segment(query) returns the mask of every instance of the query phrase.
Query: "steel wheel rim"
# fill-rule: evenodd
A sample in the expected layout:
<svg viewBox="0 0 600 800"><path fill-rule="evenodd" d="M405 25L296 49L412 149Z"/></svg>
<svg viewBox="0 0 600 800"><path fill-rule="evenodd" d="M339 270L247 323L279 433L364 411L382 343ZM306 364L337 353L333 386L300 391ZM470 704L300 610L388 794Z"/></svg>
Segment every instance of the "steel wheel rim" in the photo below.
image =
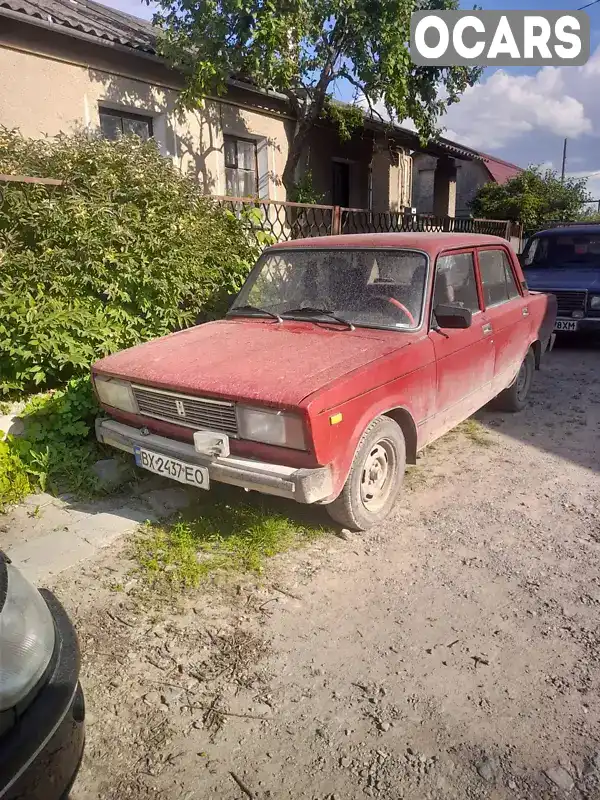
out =
<svg viewBox="0 0 600 800"><path fill-rule="evenodd" d="M527 390L528 376L528 372L527 367L525 362L523 362L518 373L516 381L516 389L517 397L521 400L526 392Z"/></svg>
<svg viewBox="0 0 600 800"><path fill-rule="evenodd" d="M393 477L396 473L397 459L395 448L389 439L381 439L372 446L365 459L361 474L360 495L362 503L366 510L372 513L376 513L384 507L390 496L393 484Z"/></svg>

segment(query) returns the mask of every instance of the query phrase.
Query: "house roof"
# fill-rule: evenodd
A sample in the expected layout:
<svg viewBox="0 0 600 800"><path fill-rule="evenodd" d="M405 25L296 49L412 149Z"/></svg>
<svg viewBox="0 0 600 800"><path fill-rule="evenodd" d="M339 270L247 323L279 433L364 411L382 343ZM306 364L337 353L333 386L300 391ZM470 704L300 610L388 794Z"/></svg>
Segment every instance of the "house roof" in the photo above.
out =
<svg viewBox="0 0 600 800"><path fill-rule="evenodd" d="M65 33L79 32L104 41L145 52L155 54L156 35L150 22L138 18L89 0L34 0L0 0L0 16L3 9L28 16L32 21L39 20L47 25L53 25L63 28Z"/></svg>
<svg viewBox="0 0 600 800"><path fill-rule="evenodd" d="M523 169L516 165L494 157L484 153L480 153L485 166L493 180L498 184L504 184L510 179L521 173Z"/></svg>

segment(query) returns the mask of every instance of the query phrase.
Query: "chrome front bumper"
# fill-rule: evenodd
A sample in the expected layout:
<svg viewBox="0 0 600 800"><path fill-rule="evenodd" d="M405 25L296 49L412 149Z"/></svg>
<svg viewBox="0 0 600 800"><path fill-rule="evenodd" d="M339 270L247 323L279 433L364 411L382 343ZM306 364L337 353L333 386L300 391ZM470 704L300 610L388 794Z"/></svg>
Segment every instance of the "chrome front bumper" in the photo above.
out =
<svg viewBox="0 0 600 800"><path fill-rule="evenodd" d="M268 494L282 496L307 504L320 502L331 497L333 493L333 481L329 466L310 469L301 469L234 456L212 458L196 451L193 445L153 434L143 435L140 429L105 418L97 418L96 423L96 437L102 443L133 454L135 446L140 446L157 453L208 468L210 480L238 486Z"/></svg>

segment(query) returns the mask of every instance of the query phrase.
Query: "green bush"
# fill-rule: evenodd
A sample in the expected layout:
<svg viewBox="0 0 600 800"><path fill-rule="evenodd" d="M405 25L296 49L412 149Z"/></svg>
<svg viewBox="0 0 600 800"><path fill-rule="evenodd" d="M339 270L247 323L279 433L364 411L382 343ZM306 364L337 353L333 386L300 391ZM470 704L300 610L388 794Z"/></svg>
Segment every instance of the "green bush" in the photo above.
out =
<svg viewBox="0 0 600 800"><path fill-rule="evenodd" d="M0 511L3 511L5 505L18 502L32 491L31 485L26 471L19 457L11 448L11 443L0 440Z"/></svg>
<svg viewBox="0 0 600 800"><path fill-rule="evenodd" d="M85 377L71 380L66 387L33 396L20 414L25 427L24 435L17 437L9 436L5 442L0 442L0 507L17 502L32 491L71 492L85 496L93 495L98 491L97 481L91 468L96 460L103 457L103 448L94 439L94 422L99 410L89 379Z"/></svg>
<svg viewBox="0 0 600 800"><path fill-rule="evenodd" d="M161 157L155 144L132 137L110 142L81 133L36 141L23 138L18 132L0 128L0 173L35 175L63 179L63 187L7 185L0 209L0 392L64 385L70 379L87 373L91 361L101 356L194 323L200 315L207 319L224 311L227 296L238 290L257 254L238 219L201 194L198 185L180 174L170 161Z"/></svg>

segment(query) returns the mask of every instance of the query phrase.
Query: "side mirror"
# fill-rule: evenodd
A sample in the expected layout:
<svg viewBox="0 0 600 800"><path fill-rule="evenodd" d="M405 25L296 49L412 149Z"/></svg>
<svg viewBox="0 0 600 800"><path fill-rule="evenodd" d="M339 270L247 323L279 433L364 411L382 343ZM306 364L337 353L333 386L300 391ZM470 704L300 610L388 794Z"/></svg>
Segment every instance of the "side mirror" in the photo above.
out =
<svg viewBox="0 0 600 800"><path fill-rule="evenodd" d="M456 329L464 329L469 328L472 324L472 312L468 309L457 306L449 305L439 305L434 308L434 315L437 322L441 328Z"/></svg>

